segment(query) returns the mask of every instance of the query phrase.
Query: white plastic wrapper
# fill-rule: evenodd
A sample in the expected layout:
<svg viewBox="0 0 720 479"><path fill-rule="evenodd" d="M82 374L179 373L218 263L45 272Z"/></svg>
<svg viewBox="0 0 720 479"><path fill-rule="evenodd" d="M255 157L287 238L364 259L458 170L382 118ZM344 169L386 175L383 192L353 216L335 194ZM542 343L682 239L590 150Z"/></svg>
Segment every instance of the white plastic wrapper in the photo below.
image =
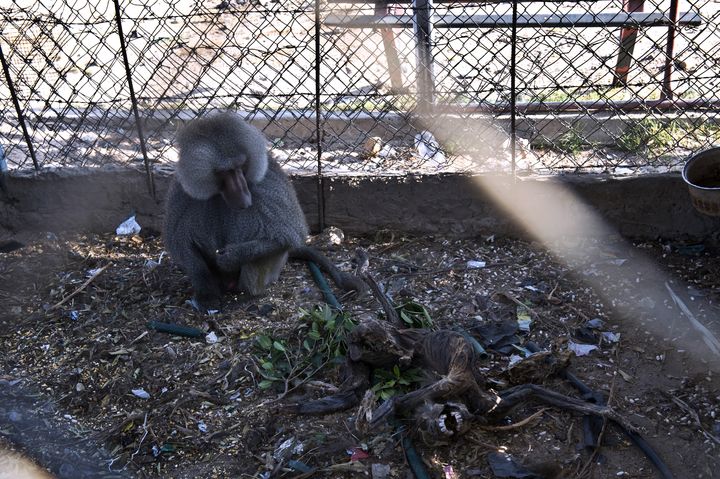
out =
<svg viewBox="0 0 720 479"><path fill-rule="evenodd" d="M422 159L428 160L432 166L439 166L446 161L445 155L440 146L440 145L430 131L424 131L415 135L415 146L419 156Z"/></svg>
<svg viewBox="0 0 720 479"><path fill-rule="evenodd" d="M611 343L615 343L619 342L620 338L620 333L608 332L602 332L601 334L604 340Z"/></svg>
<svg viewBox="0 0 720 479"><path fill-rule="evenodd" d="M149 399L151 394L147 393L144 389L141 388L137 388L139 389L132 389L132 393L136 396L143 399Z"/></svg>
<svg viewBox="0 0 720 479"><path fill-rule="evenodd" d="M598 349L598 347L594 345L569 342L568 345L568 349L574 352L577 357L587 355L594 350Z"/></svg>
<svg viewBox="0 0 720 479"><path fill-rule="evenodd" d="M204 422L203 420L200 420L197 425L198 425L198 429L202 432L205 433L208 431L208 427Z"/></svg>
<svg viewBox="0 0 720 479"><path fill-rule="evenodd" d="M119 225L116 229L116 235L127 235L138 234L141 230L140 225L136 222L135 215L133 215Z"/></svg>
<svg viewBox="0 0 720 479"><path fill-rule="evenodd" d="M386 144L380 150L377 154L378 157L385 158L391 157L397 155L397 151L392 147L391 146Z"/></svg>

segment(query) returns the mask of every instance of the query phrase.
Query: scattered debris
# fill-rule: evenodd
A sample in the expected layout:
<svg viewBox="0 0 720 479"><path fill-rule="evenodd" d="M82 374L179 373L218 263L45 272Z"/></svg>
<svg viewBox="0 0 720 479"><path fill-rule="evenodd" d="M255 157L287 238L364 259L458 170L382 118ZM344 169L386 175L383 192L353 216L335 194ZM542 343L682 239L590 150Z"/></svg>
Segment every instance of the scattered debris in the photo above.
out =
<svg viewBox="0 0 720 479"><path fill-rule="evenodd" d="M715 374L694 359L713 360L679 341L696 332L679 312L676 323L664 325L678 341L658 344L654 335L644 333L658 309L678 308L663 287L660 295L638 294L627 304L631 318L617 317L611 304L537 245L496 237L494 241L409 238L382 232L370 239L345 238L328 253L343 270L352 268L349 258L359 244L369 250L377 287L397 305L413 304L404 313L415 324L427 315L433 320L425 333L456 332L464 350L473 351L475 371L488 394L495 390L502 406L516 400L514 408L483 415L474 414L460 393L428 398L407 415L391 402L384 407L395 412L403 427L379 418L384 413L372 392L373 377L361 362L353 374L340 359L328 361L309 382L289 376L285 397L283 380L264 390L254 362L256 337L267 334L287 345L308 335L308 323L298 320L300 311L324 302L304 264L290 262L266 297L255 299L229 294L221 312L211 317L184 304L193 293L185 277L163 254L162 242L144 230L141 242L131 236L57 235L23 240L25 247L0 256L0 294L5 307L0 341L2 369L42 385L41 393L59 401L56 418L101 441L112 451L111 468L149 477L172 477L184 469L198 476L355 477L374 474L401 477L409 474L401 438L413 439L415 455L431 477L493 475L484 456L503 445L518 464L535 473L533 451L549 451L573 472L583 467L600 441L575 450L595 412L608 409L579 410L611 389L615 377L623 389L613 405L624 414L640 414L654 425L650 441L664 449L683 448L682 460L668 454L668 466L679 477L695 477L718 468L716 455L705 453L720 429ZM707 250L691 260L658 244L643 246L680 279L670 284L700 322L716 336L717 324L710 319L717 309L700 307L705 300L717 304L720 264ZM590 464L597 476L649 474L647 463L627 459L637 453L617 444L623 434L635 445L638 438L616 427L606 427L601 463ZM321 418L290 414L281 405L291 402L306 404L352 389L352 378L363 378L367 386L351 412L328 413ZM379 305L370 297L341 299L344 311L355 319L378 321ZM573 397L561 370L567 365L599 392L578 390L570 413L561 402ZM587 356L573 356L566 345L585 326L599 350ZM400 395L400 403L410 404L405 393L437 391L439 373L432 370ZM272 456L276 447L292 436L305 446L302 454L278 463ZM637 274L628 263L599 265L596 272L627 270L630 275L617 283L617 290L636 284ZM371 457L351 462L345 450L358 446ZM405 357L417 345L395 356L415 369L421 357ZM467 268L468 258L492 262L484 268ZM645 296L656 301L654 310L644 310L638 303ZM360 345L370 357L375 342L367 336ZM529 331L520 330L518 313L531 319ZM398 330L412 329L395 308ZM140 385L151 396L144 400L129 391ZM6 410L7 424L28 412ZM650 394L649 383L678 399ZM112 263L81 290L90 273ZM204 338L212 331L221 340L209 347ZM18 378L0 376L0 389ZM509 354L516 354L519 361L508 368ZM414 336L387 334L402 342ZM191 330L188 340L174 326ZM51 307L78 291L57 309ZM548 393L562 389L562 399ZM398 365L404 379L410 370ZM158 323L171 325L166 334ZM543 389L527 389L528 382Z"/></svg>
<svg viewBox="0 0 720 479"><path fill-rule="evenodd" d="M688 319L694 329L698 331L702 336L702 340L715 355L720 355L720 342L714 334L704 325L699 321L682 300L673 290L666 281L665 285L673 301Z"/></svg>
<svg viewBox="0 0 720 479"><path fill-rule="evenodd" d="M116 235L136 235L140 233L141 229L140 225L137 222L134 214L133 214L116 228Z"/></svg>
<svg viewBox="0 0 720 479"><path fill-rule="evenodd" d="M146 392L143 388L139 388L135 389L132 389L132 393L136 396L143 399L148 399L150 398L150 394Z"/></svg>
<svg viewBox="0 0 720 479"><path fill-rule="evenodd" d="M479 269L487 267L486 266L486 262L484 261L474 260L471 260L467 261L467 268L470 269Z"/></svg>
<svg viewBox="0 0 720 479"><path fill-rule="evenodd" d="M369 157L373 157L378 155L382 148L382 139L379 137L368 137L364 144L364 151Z"/></svg>
<svg viewBox="0 0 720 479"><path fill-rule="evenodd" d="M427 131L423 131L415 135L415 147L419 157L423 160L427 160L428 167L439 167L446 163L446 158L442 148L431 132Z"/></svg>
<svg viewBox="0 0 720 479"><path fill-rule="evenodd" d="M81 292L94 280L106 269L110 266L109 264L99 268L95 269L86 281L78 288L70 294L54 305L49 309L52 310L57 309L72 298Z"/></svg>
<svg viewBox="0 0 720 479"><path fill-rule="evenodd" d="M391 471L391 467L389 464L373 463L371 467L371 479L387 479L390 475Z"/></svg>
<svg viewBox="0 0 720 479"><path fill-rule="evenodd" d="M584 356L589 354L593 351L598 349L598 347L594 345L577 343L569 340L568 345L568 349L574 353L578 356Z"/></svg>
<svg viewBox="0 0 720 479"><path fill-rule="evenodd" d="M534 473L521 465L511 456L502 452L490 452L487 456L488 463L490 466L494 475L499 478L541 479L551 479Z"/></svg>

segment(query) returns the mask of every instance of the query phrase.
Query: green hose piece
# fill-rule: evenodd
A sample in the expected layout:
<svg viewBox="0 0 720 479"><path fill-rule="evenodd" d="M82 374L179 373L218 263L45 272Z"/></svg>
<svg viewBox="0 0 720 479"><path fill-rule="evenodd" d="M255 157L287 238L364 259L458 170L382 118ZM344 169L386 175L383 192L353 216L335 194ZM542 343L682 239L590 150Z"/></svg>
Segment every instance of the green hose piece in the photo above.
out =
<svg viewBox="0 0 720 479"><path fill-rule="evenodd" d="M316 263L308 261L308 266L315 281L323 294L326 302L331 306L339 311L342 311L342 307L330 288L329 285L323 275Z"/></svg>
<svg viewBox="0 0 720 479"><path fill-rule="evenodd" d="M407 461L416 479L431 479L429 474L426 469L421 457L415 448L409 437L405 435L402 427L400 427L396 430L402 434L402 443Z"/></svg>
<svg viewBox="0 0 720 479"><path fill-rule="evenodd" d="M197 338L201 338L205 336L205 332L197 328L182 326L174 324L161 322L152 320L147 323L148 328L158 331L181 336Z"/></svg>

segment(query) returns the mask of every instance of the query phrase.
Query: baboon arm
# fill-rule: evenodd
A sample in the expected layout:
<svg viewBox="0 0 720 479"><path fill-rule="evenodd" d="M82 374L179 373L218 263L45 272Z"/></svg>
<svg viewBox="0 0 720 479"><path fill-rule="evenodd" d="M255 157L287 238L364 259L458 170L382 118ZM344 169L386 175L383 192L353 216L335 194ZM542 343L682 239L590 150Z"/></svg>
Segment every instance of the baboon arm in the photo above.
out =
<svg viewBox="0 0 720 479"><path fill-rule="evenodd" d="M184 266L192 284L195 298L202 306L211 309L218 305L217 304L221 295L221 290L219 278L211 271L205 258L198 249L192 248L188 255Z"/></svg>

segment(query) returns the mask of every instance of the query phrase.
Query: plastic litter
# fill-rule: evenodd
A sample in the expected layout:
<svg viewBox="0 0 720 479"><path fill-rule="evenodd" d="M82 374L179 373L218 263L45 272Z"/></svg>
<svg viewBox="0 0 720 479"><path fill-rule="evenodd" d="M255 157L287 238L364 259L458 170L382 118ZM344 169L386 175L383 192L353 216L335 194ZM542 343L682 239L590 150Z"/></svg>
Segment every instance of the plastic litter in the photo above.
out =
<svg viewBox="0 0 720 479"><path fill-rule="evenodd" d="M380 150L377 154L377 156L381 158L385 158L397 155L397 151L392 147L391 146L386 144Z"/></svg>
<svg viewBox="0 0 720 479"><path fill-rule="evenodd" d="M620 333L608 332L602 332L601 334L604 340L611 343L615 343L619 342L620 337Z"/></svg>
<svg viewBox="0 0 720 479"><path fill-rule="evenodd" d="M590 328L595 329L599 329L603 327L605 322L598 318L595 318L590 320L585 324Z"/></svg>
<svg viewBox="0 0 720 479"><path fill-rule="evenodd" d="M138 389L132 389L132 393L136 396L143 399L148 399L150 398L150 394L145 391L145 390L141 388L136 388Z"/></svg>
<svg viewBox="0 0 720 479"><path fill-rule="evenodd" d="M95 269L91 269L86 272L86 278L89 278L99 273L99 272L103 270L103 268L93 268Z"/></svg>
<svg viewBox="0 0 720 479"><path fill-rule="evenodd" d="M516 334L519 328L517 321L502 321L500 322L489 322L473 328L473 333L479 340L482 346L486 349L493 350L502 354L509 354L515 352L514 344L518 344L520 340Z"/></svg>
<svg viewBox="0 0 720 479"><path fill-rule="evenodd" d="M298 441L295 437L290 437L279 445L273 453L273 458L278 461L291 456L294 454L302 454L304 451L304 447L302 443Z"/></svg>
<svg viewBox="0 0 720 479"><path fill-rule="evenodd" d="M570 341L568 343L568 349L574 352L578 357L587 355L598 348L597 346L593 345L577 343Z"/></svg>
<svg viewBox="0 0 720 479"><path fill-rule="evenodd" d="M159 266L160 265L163 258L163 257L166 253L164 250L160 255L158 259L158 261L151 259L146 260L144 264L144 268L147 270L152 270Z"/></svg>
<svg viewBox="0 0 720 479"><path fill-rule="evenodd" d="M528 308L524 306L518 305L516 309L517 321L519 330L525 332L529 332L532 321L529 312Z"/></svg>
<svg viewBox="0 0 720 479"><path fill-rule="evenodd" d="M311 467L300 461L294 460L289 460L287 463L288 467L289 467L294 470L303 473L308 473L312 471L313 470Z"/></svg>
<svg viewBox="0 0 720 479"><path fill-rule="evenodd" d="M415 135L415 146L420 158L425 160L429 160L431 166L438 166L446 161L445 155L440 145L430 131L424 131Z"/></svg>
<svg viewBox="0 0 720 479"><path fill-rule="evenodd" d="M350 457L350 461L359 461L370 457L369 453L364 450L360 447L355 447L350 449L346 452L352 457Z"/></svg>
<svg viewBox="0 0 720 479"><path fill-rule="evenodd" d="M371 467L371 475L372 479L386 479L389 477L391 470L390 465L386 464L374 463Z"/></svg>
<svg viewBox="0 0 720 479"><path fill-rule="evenodd" d="M198 421L198 428L201 432L206 433L208 429L207 425L205 424L203 420L199 420L201 421Z"/></svg>
<svg viewBox="0 0 720 479"><path fill-rule="evenodd" d="M133 214L116 228L116 235L128 235L137 234L141 231L141 227L137 222L134 214Z"/></svg>

